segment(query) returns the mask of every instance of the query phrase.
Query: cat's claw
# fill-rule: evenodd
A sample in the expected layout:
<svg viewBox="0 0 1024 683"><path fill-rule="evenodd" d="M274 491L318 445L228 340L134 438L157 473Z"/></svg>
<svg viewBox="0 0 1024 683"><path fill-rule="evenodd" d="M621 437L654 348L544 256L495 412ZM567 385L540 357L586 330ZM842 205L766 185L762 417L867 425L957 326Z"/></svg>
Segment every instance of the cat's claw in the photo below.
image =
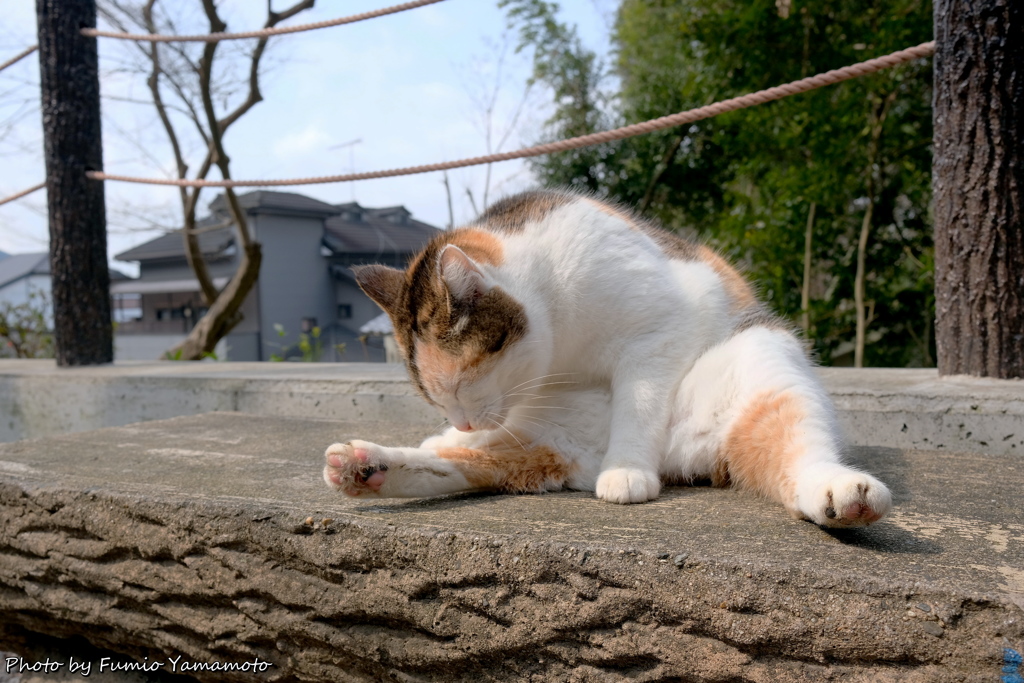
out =
<svg viewBox="0 0 1024 683"><path fill-rule="evenodd" d="M891 495L886 486L870 475L850 470L842 475L835 477L819 493L813 509L806 516L821 526L839 528L866 526L879 520L890 511L892 504Z"/></svg>
<svg viewBox="0 0 1024 683"><path fill-rule="evenodd" d="M375 451L381 450L368 442L354 441L343 444L332 444L325 453L326 464L323 472L324 479L329 486L350 496L378 493L386 480L385 472L389 469L388 464L380 459Z"/></svg>
<svg viewBox="0 0 1024 683"><path fill-rule="evenodd" d="M649 501L658 497L660 491L661 483L657 473L637 468L619 467L603 471L598 477L595 489L596 496L601 499L610 502L621 504L640 503Z"/></svg>

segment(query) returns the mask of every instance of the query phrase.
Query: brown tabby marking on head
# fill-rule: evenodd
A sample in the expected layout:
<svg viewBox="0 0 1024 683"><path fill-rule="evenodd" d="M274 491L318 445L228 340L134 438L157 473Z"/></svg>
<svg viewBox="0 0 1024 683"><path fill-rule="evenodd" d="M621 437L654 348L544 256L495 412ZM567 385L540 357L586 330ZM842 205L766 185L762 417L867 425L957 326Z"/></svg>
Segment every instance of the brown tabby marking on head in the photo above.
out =
<svg viewBox="0 0 1024 683"><path fill-rule="evenodd" d="M466 479L473 488L515 493L540 492L562 487L572 473L573 467L558 453L544 446L530 446L525 449L515 445L502 445L486 449L453 448L441 448L437 451L440 458L450 461Z"/></svg>
<svg viewBox="0 0 1024 683"><path fill-rule="evenodd" d="M569 205L576 201L576 197L553 191L528 191L497 201L476 220L477 224L502 233L520 233L528 223L541 221L558 208Z"/></svg>
<svg viewBox="0 0 1024 683"><path fill-rule="evenodd" d="M457 246L479 264L500 265L503 258L502 242L499 237L478 228L462 228L437 235L412 261L406 271L394 306L388 309L394 325L396 341L404 353L412 382L431 403L431 388L435 394L447 377L464 381L478 377L486 361L496 357L510 344L526 334L527 324L525 308L498 286L471 300L460 300L450 295L442 276L439 260L442 251L449 243Z"/></svg>
<svg viewBox="0 0 1024 683"><path fill-rule="evenodd" d="M757 300L751 287L739 272L717 253L705 245L697 245L698 259L710 266L718 275L724 287L732 302L732 311L740 311L756 304Z"/></svg>
<svg viewBox="0 0 1024 683"><path fill-rule="evenodd" d="M782 502L788 508L792 508L794 501L794 483L791 478L795 460L804 454L802 447L797 443L805 413L800 404L801 399L789 392L764 392L753 398L733 425L720 450L713 478L714 485L724 485L729 482L738 487L754 491L768 498Z"/></svg>

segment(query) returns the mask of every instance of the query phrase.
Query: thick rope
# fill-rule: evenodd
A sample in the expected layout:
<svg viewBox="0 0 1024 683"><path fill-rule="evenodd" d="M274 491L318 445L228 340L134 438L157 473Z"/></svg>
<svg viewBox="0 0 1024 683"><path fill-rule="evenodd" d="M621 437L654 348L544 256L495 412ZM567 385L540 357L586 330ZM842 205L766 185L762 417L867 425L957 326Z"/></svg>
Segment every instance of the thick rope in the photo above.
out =
<svg viewBox="0 0 1024 683"><path fill-rule="evenodd" d="M83 28L81 32L84 36L112 38L137 41L160 42L217 42L227 40L258 38L301 32L353 23L397 13L442 1L444 0L416 0L401 4L368 12L330 20L284 27L279 27L236 33L214 33L189 35L136 34L104 31L93 28Z"/></svg>
<svg viewBox="0 0 1024 683"><path fill-rule="evenodd" d="M38 190L46 187L46 183L44 182L37 185L5 198L0 199L0 206L16 200L34 192Z"/></svg>
<svg viewBox="0 0 1024 683"><path fill-rule="evenodd" d="M340 175L278 180L202 180L141 178L88 171L87 176L93 179L185 187L263 187L320 184L381 178L425 173L536 156L600 144L694 122L721 114L761 104L879 71L911 60L931 56L934 52L934 42L928 42L918 46L783 85L687 111L612 130L534 146L509 152L413 167Z"/></svg>
<svg viewBox="0 0 1024 683"><path fill-rule="evenodd" d="M30 55L38 49L38 45L33 45L9 60L0 64L0 71L2 71L8 67L18 62L24 58Z"/></svg>

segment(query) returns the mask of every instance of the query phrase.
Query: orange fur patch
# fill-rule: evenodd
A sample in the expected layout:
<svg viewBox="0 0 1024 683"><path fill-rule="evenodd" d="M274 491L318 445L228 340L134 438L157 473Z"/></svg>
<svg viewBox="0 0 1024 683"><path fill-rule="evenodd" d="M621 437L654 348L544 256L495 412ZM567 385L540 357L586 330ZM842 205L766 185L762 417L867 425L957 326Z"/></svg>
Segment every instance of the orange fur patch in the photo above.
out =
<svg viewBox="0 0 1024 683"><path fill-rule="evenodd" d="M698 249L698 257L712 268L719 276L727 293L732 300L734 310L741 310L756 303L756 298L750 286L738 271L730 265L719 255L708 247L701 245Z"/></svg>
<svg viewBox="0 0 1024 683"><path fill-rule="evenodd" d="M477 229L469 228L453 231L448 242L460 248L472 259L478 262L496 266L503 262L503 245L500 239L488 231Z"/></svg>
<svg viewBox="0 0 1024 683"><path fill-rule="evenodd" d="M545 447L520 448L516 446L500 446L486 450L463 448L438 448L438 456L453 463L474 488L514 493L539 492L563 485L570 475L572 468L559 454Z"/></svg>
<svg viewBox="0 0 1024 683"><path fill-rule="evenodd" d="M794 462L803 453L795 443L799 426L805 415L799 404L799 399L788 392L778 393L765 392L754 398L733 426L718 454L713 483L720 486L730 482L740 488L749 489L792 508L795 484L789 476Z"/></svg>

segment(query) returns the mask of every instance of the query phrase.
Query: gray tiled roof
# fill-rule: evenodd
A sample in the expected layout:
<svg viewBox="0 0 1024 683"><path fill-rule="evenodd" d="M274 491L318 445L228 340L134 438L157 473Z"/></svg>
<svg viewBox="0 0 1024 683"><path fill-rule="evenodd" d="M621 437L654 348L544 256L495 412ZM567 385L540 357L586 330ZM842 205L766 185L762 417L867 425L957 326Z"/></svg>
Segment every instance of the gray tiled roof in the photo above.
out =
<svg viewBox="0 0 1024 683"><path fill-rule="evenodd" d="M402 206L374 209L366 209L354 203L339 205L340 215L329 218L325 221L325 243L336 252L342 252L373 255L388 253L410 254L418 251L434 236L439 232L438 228L411 218L409 212ZM362 220L345 220L345 215L360 212Z"/></svg>
<svg viewBox="0 0 1024 683"><path fill-rule="evenodd" d="M291 214L328 216L336 214L338 210L333 205L296 193L259 190L239 195L239 204L250 213L284 213ZM224 194L219 194L209 205L210 211L214 213L228 213L228 205Z"/></svg>
<svg viewBox="0 0 1024 683"><path fill-rule="evenodd" d="M324 243L336 252L374 256L384 254L412 254L422 248L440 230L432 226L412 218L409 211L401 206L396 206L372 209L362 207L356 202L333 205L294 193L261 191L239 195L239 203L250 213L270 212L307 217L320 216L325 218ZM116 255L118 261L143 261L167 258L183 258L185 253L181 231L175 231ZM206 256L217 256L234 243L233 230L230 226L199 234L200 247ZM210 205L212 215L198 222L197 228L214 226L227 220L227 205L223 195L219 195Z"/></svg>
<svg viewBox="0 0 1024 683"><path fill-rule="evenodd" d="M185 249L182 231L178 230L166 234L114 256L115 259L122 261L143 261L170 258L181 258L185 256ZM233 227L227 226L199 234L198 238L201 251L206 257L213 257L225 251L234 242ZM197 222L197 228L209 227L224 222L222 218L212 216Z"/></svg>
<svg viewBox="0 0 1024 683"><path fill-rule="evenodd" d="M23 254L4 254L5 258L0 258L0 288L26 277L32 275L50 275L49 252L34 252ZM119 280L130 279L128 275L114 269L109 269L111 280Z"/></svg>
<svg viewBox="0 0 1024 683"><path fill-rule="evenodd" d="M48 252L35 252L37 253L17 254L9 255L0 261L0 288L30 275L46 275L50 273L49 256Z"/></svg>

